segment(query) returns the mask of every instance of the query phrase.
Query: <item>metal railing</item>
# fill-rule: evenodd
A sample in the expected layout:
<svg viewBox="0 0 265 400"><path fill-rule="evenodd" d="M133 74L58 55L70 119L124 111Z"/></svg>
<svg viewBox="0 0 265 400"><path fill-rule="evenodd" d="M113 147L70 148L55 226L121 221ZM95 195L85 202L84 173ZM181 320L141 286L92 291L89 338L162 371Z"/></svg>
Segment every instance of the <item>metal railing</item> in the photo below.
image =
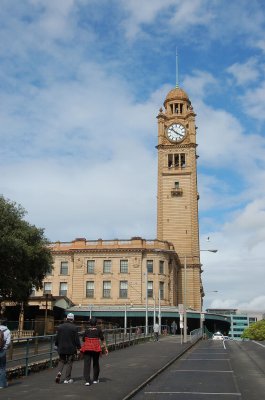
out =
<svg viewBox="0 0 265 400"><path fill-rule="evenodd" d="M197 328L199 329L192 330L190 333L190 341L191 343L203 337L203 332L202 328Z"/></svg>
<svg viewBox="0 0 265 400"><path fill-rule="evenodd" d="M58 359L58 354L54 347L55 339L55 334L51 335L37 336L18 338L13 338L7 353L7 371L10 376L23 375L28 375L30 371L51 367L57 363ZM112 329L107 329L103 330L104 336L109 350L113 350L130 346L149 339L153 337L153 327L149 325L147 336L145 333L145 326L140 326L138 327L130 327L126 329L122 328ZM82 337L83 331L78 334Z"/></svg>

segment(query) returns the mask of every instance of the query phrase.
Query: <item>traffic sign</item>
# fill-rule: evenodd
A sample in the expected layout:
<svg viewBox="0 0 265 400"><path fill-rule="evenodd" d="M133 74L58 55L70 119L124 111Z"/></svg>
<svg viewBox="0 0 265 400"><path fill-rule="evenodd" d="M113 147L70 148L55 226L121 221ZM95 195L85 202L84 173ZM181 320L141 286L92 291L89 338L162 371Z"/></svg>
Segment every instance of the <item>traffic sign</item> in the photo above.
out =
<svg viewBox="0 0 265 400"><path fill-rule="evenodd" d="M182 314L183 316L184 312L184 305L183 304L179 304L178 306L179 314Z"/></svg>

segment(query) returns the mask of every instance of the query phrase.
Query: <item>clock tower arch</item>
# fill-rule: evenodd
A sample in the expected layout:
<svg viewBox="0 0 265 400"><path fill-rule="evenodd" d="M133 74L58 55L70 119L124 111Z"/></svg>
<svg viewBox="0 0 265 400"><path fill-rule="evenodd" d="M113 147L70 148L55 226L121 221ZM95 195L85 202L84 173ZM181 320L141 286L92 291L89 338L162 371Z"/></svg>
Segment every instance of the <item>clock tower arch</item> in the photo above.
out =
<svg viewBox="0 0 265 400"><path fill-rule="evenodd" d="M157 117L158 121L158 185L157 208L157 239L173 243L175 250L179 257L182 266L178 272L178 304L184 303L184 272L186 266L186 306L201 311L203 290L201 279L200 251L199 246L198 202L197 177L196 130L195 119L196 115L186 92L178 87L168 93L164 102L164 109L161 108Z"/></svg>

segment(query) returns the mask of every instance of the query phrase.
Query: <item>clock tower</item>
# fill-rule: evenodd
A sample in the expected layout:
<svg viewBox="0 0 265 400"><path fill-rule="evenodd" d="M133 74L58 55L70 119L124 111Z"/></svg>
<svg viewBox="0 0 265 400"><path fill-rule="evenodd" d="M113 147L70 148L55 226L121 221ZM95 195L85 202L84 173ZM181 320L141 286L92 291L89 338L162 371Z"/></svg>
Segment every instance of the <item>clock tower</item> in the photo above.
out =
<svg viewBox="0 0 265 400"><path fill-rule="evenodd" d="M196 115L187 94L181 89L177 87L168 93L164 102L164 109L161 108L157 117L158 121L158 188L157 211L157 239L173 243L175 250L179 257L182 266L178 272L178 283L177 292L178 304L186 304L186 306L196 310L201 310L203 290L201 279L200 251L199 246L198 202L197 179L196 130L195 119Z"/></svg>

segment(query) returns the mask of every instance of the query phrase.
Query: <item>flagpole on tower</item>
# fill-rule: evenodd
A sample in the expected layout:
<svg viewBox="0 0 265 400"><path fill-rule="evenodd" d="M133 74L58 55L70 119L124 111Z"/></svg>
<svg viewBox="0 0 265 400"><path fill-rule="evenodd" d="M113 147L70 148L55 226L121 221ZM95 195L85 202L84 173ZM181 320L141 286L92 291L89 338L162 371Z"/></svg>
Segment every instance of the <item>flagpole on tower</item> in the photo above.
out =
<svg viewBox="0 0 265 400"><path fill-rule="evenodd" d="M179 86L179 76L178 61L178 52L176 47L176 88L180 87Z"/></svg>

